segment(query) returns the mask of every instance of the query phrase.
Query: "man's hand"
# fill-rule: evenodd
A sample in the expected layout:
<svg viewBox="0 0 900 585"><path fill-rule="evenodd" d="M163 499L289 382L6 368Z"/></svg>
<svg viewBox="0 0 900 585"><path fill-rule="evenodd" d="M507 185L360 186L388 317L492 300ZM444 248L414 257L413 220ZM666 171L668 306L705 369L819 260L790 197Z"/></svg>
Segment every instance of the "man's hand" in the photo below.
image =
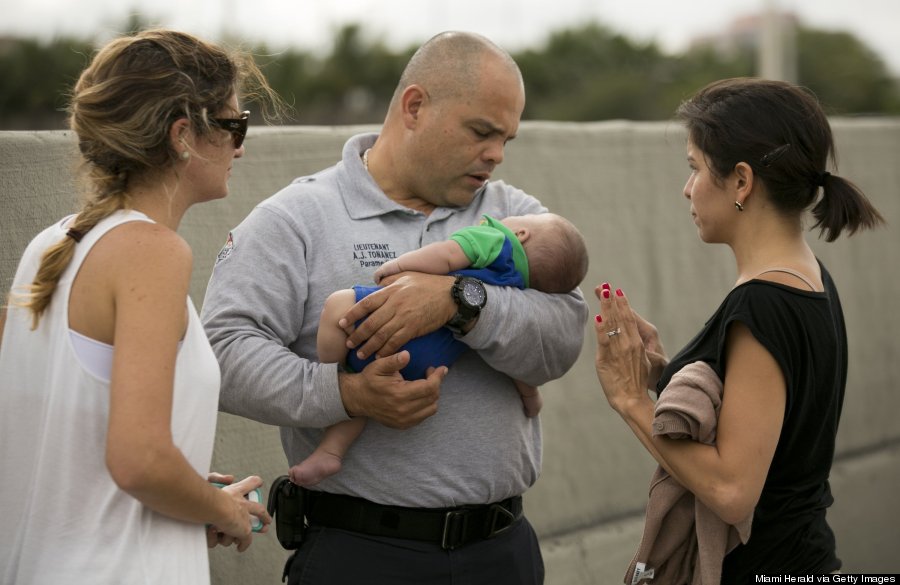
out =
<svg viewBox="0 0 900 585"><path fill-rule="evenodd" d="M368 296L349 309L339 321L339 326L348 334L347 345L349 350L365 342L358 350L359 359L366 359L369 355L384 356L394 353L410 340L436 330L445 325L455 313L457 308L450 294L455 278L451 276L406 272L383 279L384 288ZM355 329L353 324L368 315L367 319Z"/></svg>
<svg viewBox="0 0 900 585"><path fill-rule="evenodd" d="M400 429L406 429L416 425L436 413L441 383L448 371L447 367L429 368L426 379L410 381L404 380L399 371L408 364L410 356L408 350L397 354L377 359L371 363L359 374L341 374L339 378L340 389L345 408L350 416L365 416L371 418L388 427Z"/></svg>

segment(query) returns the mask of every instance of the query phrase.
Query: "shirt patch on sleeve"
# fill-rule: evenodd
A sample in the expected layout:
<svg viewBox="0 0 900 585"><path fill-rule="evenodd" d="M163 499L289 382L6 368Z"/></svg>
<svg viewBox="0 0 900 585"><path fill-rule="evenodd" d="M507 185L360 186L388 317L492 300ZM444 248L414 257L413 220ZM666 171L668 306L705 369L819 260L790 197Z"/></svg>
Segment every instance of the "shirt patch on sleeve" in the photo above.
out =
<svg viewBox="0 0 900 585"><path fill-rule="evenodd" d="M215 265L217 265L221 262L227 259L231 254L234 248L234 244L233 237L230 231L225 244L217 255Z"/></svg>

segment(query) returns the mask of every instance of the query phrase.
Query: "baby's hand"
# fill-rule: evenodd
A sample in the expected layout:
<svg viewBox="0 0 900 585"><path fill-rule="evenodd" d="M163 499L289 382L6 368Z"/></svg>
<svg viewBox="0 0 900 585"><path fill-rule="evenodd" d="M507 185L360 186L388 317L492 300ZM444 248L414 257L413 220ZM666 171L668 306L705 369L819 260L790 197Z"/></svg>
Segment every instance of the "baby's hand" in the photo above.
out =
<svg viewBox="0 0 900 585"><path fill-rule="evenodd" d="M379 284L382 279L384 278L401 272L400 266L398 260L394 259L384 263L376 270L373 277L375 284Z"/></svg>

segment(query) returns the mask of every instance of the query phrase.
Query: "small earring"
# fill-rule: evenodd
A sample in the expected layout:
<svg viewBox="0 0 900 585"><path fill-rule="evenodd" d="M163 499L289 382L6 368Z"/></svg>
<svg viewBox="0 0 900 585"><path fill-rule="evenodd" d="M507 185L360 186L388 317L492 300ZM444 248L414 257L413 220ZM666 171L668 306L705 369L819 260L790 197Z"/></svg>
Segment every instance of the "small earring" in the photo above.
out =
<svg viewBox="0 0 900 585"><path fill-rule="evenodd" d="M189 151L185 150L180 153L180 159L185 161L189 159L191 155Z"/></svg>
<svg viewBox="0 0 900 585"><path fill-rule="evenodd" d="M744 209L743 205L739 202L737 201L736 200L734 204L737 210L737 211L742 212Z"/></svg>

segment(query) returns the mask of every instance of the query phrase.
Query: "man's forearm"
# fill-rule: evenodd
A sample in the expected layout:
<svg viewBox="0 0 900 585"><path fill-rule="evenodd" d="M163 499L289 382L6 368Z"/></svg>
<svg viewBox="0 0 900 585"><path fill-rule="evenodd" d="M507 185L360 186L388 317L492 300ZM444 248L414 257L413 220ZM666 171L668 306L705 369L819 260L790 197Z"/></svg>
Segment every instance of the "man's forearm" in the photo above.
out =
<svg viewBox="0 0 900 585"><path fill-rule="evenodd" d="M564 375L576 361L583 345L584 330L588 309L580 292L553 295L531 290L510 289L506 287L491 287L488 293L489 301L479 318L479 322L463 339L492 367L528 384L538 386Z"/></svg>
<svg viewBox="0 0 900 585"><path fill-rule="evenodd" d="M322 428L347 419L339 392L335 364L319 364L299 357L287 348L258 337L243 334L228 341L219 340L212 344L221 365L222 380L220 396L220 410L271 425Z"/></svg>

